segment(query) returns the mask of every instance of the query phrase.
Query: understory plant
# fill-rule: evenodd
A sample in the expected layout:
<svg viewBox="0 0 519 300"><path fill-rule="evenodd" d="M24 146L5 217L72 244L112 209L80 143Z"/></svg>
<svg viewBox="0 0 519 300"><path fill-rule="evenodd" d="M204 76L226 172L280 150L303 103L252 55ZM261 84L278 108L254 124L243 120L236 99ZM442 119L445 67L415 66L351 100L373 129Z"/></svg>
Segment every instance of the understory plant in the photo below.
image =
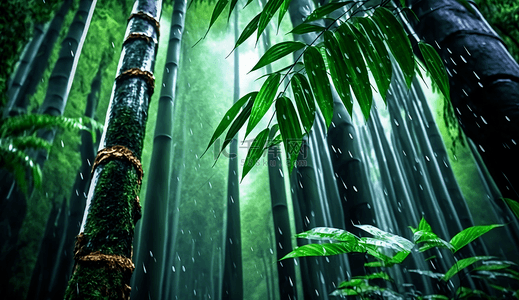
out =
<svg viewBox="0 0 519 300"><path fill-rule="evenodd" d="M325 243L315 243L304 245L294 250L281 259L314 256L327 256L354 252L365 253L368 259L363 266L367 269L377 270L370 274L361 276L355 276L339 284L337 288L331 295L336 296L354 296L363 299L438 299L442 300L457 299L519 299L519 292L506 284L517 287L519 280L519 274L516 263L498 259L494 256L475 256L459 259L458 251L482 235L493 229L504 225L498 224L470 227L458 233L449 241L442 239L435 234L426 220L422 218L417 228L410 227L413 235L411 240L382 230L372 225L354 225L358 228L372 235L372 237L359 237L345 230L325 227L319 227L296 235L296 237L320 241ZM435 281L440 292L429 295L415 289L410 292L403 293L399 292L389 272L381 271L403 263L413 253L421 253L435 248L440 249L446 249L453 255L456 262L444 273L428 270L406 269L410 272L429 277ZM476 282L480 282L490 287L489 293L462 285L467 282L467 277ZM434 255L424 260L428 261L437 258ZM373 281L387 283L383 286L378 285ZM449 285L454 288L440 288ZM400 281L398 285L403 286Z"/></svg>
<svg viewBox="0 0 519 300"><path fill-rule="evenodd" d="M41 187L42 175L40 167L32 158L28 151L32 150L37 151L41 150L50 151L52 144L37 135L38 131L44 129L51 129L55 128L66 129L85 130L93 132L94 134L95 130L91 130L92 126L96 129L103 126L90 118L70 118L59 116L55 116L40 114L30 114L9 117L0 121L0 165L7 171L14 175L15 180L22 192L27 193L29 185L37 188ZM29 183L26 178L30 178Z"/></svg>

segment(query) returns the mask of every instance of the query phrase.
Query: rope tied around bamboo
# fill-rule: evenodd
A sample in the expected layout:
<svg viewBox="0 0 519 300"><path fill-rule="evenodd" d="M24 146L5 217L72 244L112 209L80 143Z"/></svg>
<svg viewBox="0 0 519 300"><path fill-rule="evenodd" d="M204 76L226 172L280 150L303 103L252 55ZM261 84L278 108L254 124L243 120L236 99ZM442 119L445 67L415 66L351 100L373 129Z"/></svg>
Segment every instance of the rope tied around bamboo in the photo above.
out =
<svg viewBox="0 0 519 300"><path fill-rule="evenodd" d="M157 38L161 37L160 36L160 25L159 21L150 14L146 12L140 11L139 12L131 14L127 21L129 21L134 18L140 18L148 21L152 23L157 32Z"/></svg>
<svg viewBox="0 0 519 300"><path fill-rule="evenodd" d="M125 71L116 77L115 81L117 82L121 80L127 79L133 77L139 77L145 80L149 88L149 95L151 96L154 92L155 83L155 79L152 73L148 71L143 70L136 68L132 68Z"/></svg>
<svg viewBox="0 0 519 300"><path fill-rule="evenodd" d="M143 172L142 166L140 160L135 156L131 150L124 146L120 145L104 148L98 151L96 158L92 167L92 175L99 164L106 163L114 159L122 160L126 160L135 167L137 172L138 178L138 185L140 186L142 182ZM136 200L138 203L138 198Z"/></svg>

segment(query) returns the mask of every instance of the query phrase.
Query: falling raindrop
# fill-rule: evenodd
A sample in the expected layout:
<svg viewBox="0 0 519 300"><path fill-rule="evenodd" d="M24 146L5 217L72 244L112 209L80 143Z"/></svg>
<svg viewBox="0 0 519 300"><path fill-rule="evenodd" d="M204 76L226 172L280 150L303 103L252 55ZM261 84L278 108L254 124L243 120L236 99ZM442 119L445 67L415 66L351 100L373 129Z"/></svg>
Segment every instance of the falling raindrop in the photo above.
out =
<svg viewBox="0 0 519 300"><path fill-rule="evenodd" d="M62 139L61 142L61 146L64 147L64 143Z"/></svg>
<svg viewBox="0 0 519 300"><path fill-rule="evenodd" d="M467 63L466 59L461 55L460 56L460 57L464 63Z"/></svg>

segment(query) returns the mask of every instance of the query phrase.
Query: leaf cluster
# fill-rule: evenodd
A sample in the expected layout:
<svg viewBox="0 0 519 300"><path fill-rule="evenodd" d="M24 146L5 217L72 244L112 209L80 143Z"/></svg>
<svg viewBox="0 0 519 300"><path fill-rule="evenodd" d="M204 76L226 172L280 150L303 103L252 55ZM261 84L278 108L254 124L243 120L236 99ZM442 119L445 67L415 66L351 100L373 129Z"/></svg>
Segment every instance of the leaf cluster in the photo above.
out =
<svg viewBox="0 0 519 300"><path fill-rule="evenodd" d="M458 233L448 242L437 236L423 217L417 228L409 227L413 234L412 241L403 237L387 232L370 225L354 225L364 231L370 233L373 237L359 237L345 230L333 228L319 227L296 235L295 237L321 241L326 243L314 244L308 244L297 248L281 259L311 256L327 256L355 252L364 253L376 260L364 263L364 266L370 268L390 267L403 262L413 251L424 252L433 248L441 248L448 249L453 255L474 240L493 229L504 225L498 224L470 227ZM515 262L497 260L492 256L475 256L458 260L444 273L433 272L428 270L407 270L410 272L433 278L444 284L448 282L456 275L460 276L461 271L475 265L469 272L473 273L470 277L491 281L499 277L509 278L519 281L519 273L511 267L518 267ZM342 282L332 294L338 296L355 296L370 297L375 296L399 299L404 299L404 296L389 288L383 288L369 283L370 280L379 279L394 281L386 272L378 272L364 276L356 276L346 281ZM460 286L453 295L453 299L467 299L474 297L492 298L483 292ZM490 284L499 294L517 297L518 293L500 285ZM429 295L427 296L416 296L417 299L452 299L445 295Z"/></svg>
<svg viewBox="0 0 519 300"><path fill-rule="evenodd" d="M37 135L38 130L58 128L65 129L86 130L95 133L95 129L102 128L102 125L91 119L87 118L68 118L60 116L56 116L34 114L30 115L24 115L14 116L4 119L0 125L0 160L1 164L6 170L14 175L16 181L22 192L27 193L29 185L39 188L41 187L42 175L40 167L33 159L28 151L33 150L44 150L49 151L52 145L45 139ZM27 171L30 175L31 181L27 183L26 176Z"/></svg>
<svg viewBox="0 0 519 300"><path fill-rule="evenodd" d="M417 68L410 41L400 22L392 12L383 6L386 2L367 8L362 7L359 2L351 1L329 3L319 7L309 14L304 21L293 29L292 33L303 34L313 32L317 33L317 37L310 45L297 41L285 41L274 45L268 49L251 71L256 71L290 54L300 53L294 63L278 71L269 74L259 91L250 93L240 99L226 114L215 131L208 145L207 150L225 130L229 129L222 147L222 151L247 121L246 137L268 113L273 105L278 127L271 126L273 114L268 126L257 135L250 148L242 174L246 175L259 159L272 140L266 138L280 130L280 137L273 140L282 141L285 147L290 172L296 163L303 137L311 130L316 114L320 111L328 128L332 122L334 104L331 90L332 86L336 89L342 102L350 114L353 114L354 99L358 104L365 119L369 118L373 100L374 85L380 96L385 100L391 81L393 64L396 63L403 73L407 87L410 87ZM287 10L291 0L269 0L261 12L248 23L235 44L235 49L256 32L258 39L276 12L278 12L278 27ZM419 46L425 60L425 64L434 81L448 99L449 87L447 74L438 54L430 45L420 41ZM209 30L229 2L220 0L216 5L209 26ZM317 20L329 20L328 16L338 10L342 13L340 17L332 19L329 26L325 27L311 23ZM286 79L290 83L284 88L279 88ZM289 98L289 87L294 97ZM235 9L232 2L229 12ZM357 16L363 11L365 16ZM339 26L331 27L339 21ZM344 17L348 14L356 17Z"/></svg>

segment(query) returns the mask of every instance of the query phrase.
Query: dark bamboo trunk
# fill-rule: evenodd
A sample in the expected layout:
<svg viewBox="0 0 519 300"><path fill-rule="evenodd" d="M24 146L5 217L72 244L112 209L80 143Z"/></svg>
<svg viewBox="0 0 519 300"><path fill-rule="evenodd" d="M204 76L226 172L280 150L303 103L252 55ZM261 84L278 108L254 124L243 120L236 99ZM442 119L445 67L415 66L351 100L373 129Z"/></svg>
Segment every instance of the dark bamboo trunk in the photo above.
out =
<svg viewBox="0 0 519 300"><path fill-rule="evenodd" d="M184 26L186 6L186 0L176 0L173 12L165 68L163 72L163 81L158 106L157 118L153 143L153 150L150 164L148 186L146 193L146 202L141 225L142 233L136 263L138 267L135 276L134 296L138 299L149 297L153 299L164 299L164 275L167 270L166 261L168 236L172 235L168 227L168 203L170 192L170 178L171 174L173 141L172 140L177 76L181 50L181 39Z"/></svg>
<svg viewBox="0 0 519 300"><path fill-rule="evenodd" d="M222 295L222 299L237 300L243 299L243 275L241 245L241 224L240 220L239 187L238 146L237 136L230 142L229 159L229 173L227 195L227 220L225 244L225 257ZM234 103L239 99L239 50L235 48L234 57ZM238 27L238 10L234 10L234 26L235 40L237 40L239 32Z"/></svg>
<svg viewBox="0 0 519 300"><path fill-rule="evenodd" d="M37 51L36 58L29 71L25 80L17 93L13 95L12 103L6 108L6 115L14 116L15 115L27 113L27 108L29 105L29 99L36 91L37 87L40 82L47 67L48 62L60 33L65 17L67 14L73 1L71 0L64 0L63 3L51 22L42 42Z"/></svg>
<svg viewBox="0 0 519 300"><path fill-rule="evenodd" d="M129 285L134 266L131 260L132 254L132 243L136 221L140 218L140 207L138 196L142 179L142 168L140 163L149 103L154 87L153 73L157 48L158 31L161 1L136 1L129 23L116 79L114 85L114 90L107 115L105 128L96 160L80 234L76 242L74 271L66 292L65 299L77 299L94 298L117 299L129 297L131 289Z"/></svg>
<svg viewBox="0 0 519 300"><path fill-rule="evenodd" d="M519 200L519 173L516 168L519 164L519 98L519 65L509 54L500 38L491 28L473 5L474 13L470 12L456 0L409 0L409 4L420 20L412 24L414 29L420 37L435 47L448 69L451 92L451 101L454 107L459 121L466 135L473 140L504 197Z"/></svg>

